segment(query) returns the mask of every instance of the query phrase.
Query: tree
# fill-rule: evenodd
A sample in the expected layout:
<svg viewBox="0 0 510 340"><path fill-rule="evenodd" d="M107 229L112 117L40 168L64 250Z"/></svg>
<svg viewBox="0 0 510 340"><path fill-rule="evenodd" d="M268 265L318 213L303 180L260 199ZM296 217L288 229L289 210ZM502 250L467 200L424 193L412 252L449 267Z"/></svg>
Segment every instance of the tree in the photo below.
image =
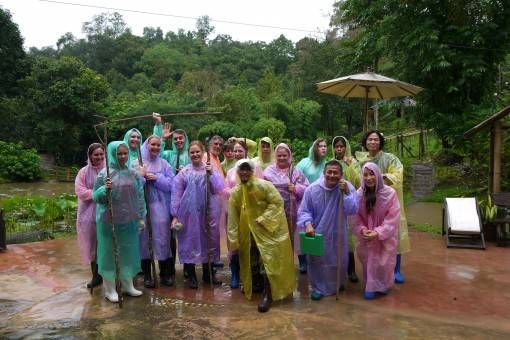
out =
<svg viewBox="0 0 510 340"><path fill-rule="evenodd" d="M25 53L23 50L23 39L21 36L18 26L12 20L10 12L0 7L0 76L0 96L9 95L13 95L17 93L19 88L17 82L20 79L24 76L25 60Z"/></svg>
<svg viewBox="0 0 510 340"><path fill-rule="evenodd" d="M137 69L143 72L152 79L153 86L160 89L167 81L172 80L178 82L185 70L187 62L186 57L183 53L176 49L171 48L165 43L161 43L151 48L145 50L143 55L137 65Z"/></svg>
<svg viewBox="0 0 510 340"><path fill-rule="evenodd" d="M129 31L129 29L122 16L122 15L117 12L112 13L102 13L93 17L92 21L84 23L82 27L82 32L86 34L89 41L93 41L99 38L103 37L112 38L116 38Z"/></svg>
<svg viewBox="0 0 510 340"><path fill-rule="evenodd" d="M353 64L367 63L372 59L374 67L384 66L387 75L425 87L419 99L424 105L427 126L435 129L446 147L461 141L462 133L467 130L477 114L475 108L487 101L493 101L493 94L498 72L498 66L503 60L510 47L510 7L507 1L453 0L444 1L428 0L412 2L393 0L370 1L360 0L348 0L335 3L336 9L332 22L338 22L350 32L347 40L356 52L351 55Z"/></svg>
<svg viewBox="0 0 510 340"><path fill-rule="evenodd" d="M286 130L285 123L281 121L274 118L262 118L256 122L256 123L252 128L252 136L256 138L260 138L266 136L270 137L274 143L279 143L283 138L285 134Z"/></svg>
<svg viewBox="0 0 510 340"><path fill-rule="evenodd" d="M209 16L205 15L207 16L202 16L197 19L196 26L196 34L197 38L204 42L206 42L208 38L209 35L213 32L215 28L210 24L210 20Z"/></svg>

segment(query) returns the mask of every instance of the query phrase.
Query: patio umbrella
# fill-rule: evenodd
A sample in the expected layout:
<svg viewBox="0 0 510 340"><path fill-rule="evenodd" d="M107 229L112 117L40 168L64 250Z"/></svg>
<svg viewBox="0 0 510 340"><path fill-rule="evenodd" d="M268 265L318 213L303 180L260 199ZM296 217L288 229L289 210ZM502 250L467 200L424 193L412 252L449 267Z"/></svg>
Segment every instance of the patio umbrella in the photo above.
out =
<svg viewBox="0 0 510 340"><path fill-rule="evenodd" d="M380 75L373 72L368 71L364 73L356 74L325 81L316 84L319 92L331 94L346 98L365 98L365 107L363 117L363 129L365 133L368 129L368 119L367 115L368 109L368 99L386 99L398 97L416 96L423 88L411 84Z"/></svg>

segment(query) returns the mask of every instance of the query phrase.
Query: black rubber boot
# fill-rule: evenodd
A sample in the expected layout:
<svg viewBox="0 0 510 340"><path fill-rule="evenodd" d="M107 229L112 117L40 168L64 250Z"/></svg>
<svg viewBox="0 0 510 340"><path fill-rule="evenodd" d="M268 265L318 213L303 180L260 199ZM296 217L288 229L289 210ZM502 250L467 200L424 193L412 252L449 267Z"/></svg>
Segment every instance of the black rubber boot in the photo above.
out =
<svg viewBox="0 0 510 340"><path fill-rule="evenodd" d="M348 273L349 281L354 282L352 283L357 283L359 280L356 273L355 266L355 261L354 252L349 252L348 255L349 255L348 262Z"/></svg>
<svg viewBox="0 0 510 340"><path fill-rule="evenodd" d="M174 281L170 274L171 259L167 259L163 261L157 261L159 262L160 272L160 281L161 285L168 286L173 286L174 282Z"/></svg>
<svg viewBox="0 0 510 340"><path fill-rule="evenodd" d="M306 274L307 272L307 259L306 255L298 255L299 265L299 272L302 274Z"/></svg>
<svg viewBox="0 0 510 340"><path fill-rule="evenodd" d="M142 263L142 269L144 276L144 287L149 288L155 288L155 283L152 276L151 269L151 260L149 259L143 259L141 265Z"/></svg>
<svg viewBox="0 0 510 340"><path fill-rule="evenodd" d="M91 264L92 280L88 283L87 284L87 288L93 288L98 286L101 285L103 280L101 275L98 272L98 266L96 262L95 261L91 262Z"/></svg>
<svg viewBox="0 0 510 340"><path fill-rule="evenodd" d="M257 273L252 274L252 292L255 293L259 293L263 292L264 286L264 282L263 275L257 272Z"/></svg>
<svg viewBox="0 0 510 340"><path fill-rule="evenodd" d="M233 289L237 289L239 286L240 276L240 272L239 255L234 253L231 257L230 263L231 275L231 280L230 287Z"/></svg>
<svg viewBox="0 0 510 340"><path fill-rule="evenodd" d="M209 263L203 263L202 266L203 278L203 282L207 284L211 284L211 277L212 279L212 284L215 285L221 285L222 283L221 281L216 279L215 275L216 273L211 262L210 266ZM209 270L211 266L212 274L212 275L209 274Z"/></svg>
<svg viewBox="0 0 510 340"><path fill-rule="evenodd" d="M198 289L198 283L196 275L195 266L195 264L184 264L184 271L187 273L188 277L188 287L192 289Z"/></svg>
<svg viewBox="0 0 510 340"><path fill-rule="evenodd" d="M264 275L264 289L262 297L259 304L258 305L258 311L262 313L268 312L271 306L272 300L272 298L271 289L269 281L266 275Z"/></svg>

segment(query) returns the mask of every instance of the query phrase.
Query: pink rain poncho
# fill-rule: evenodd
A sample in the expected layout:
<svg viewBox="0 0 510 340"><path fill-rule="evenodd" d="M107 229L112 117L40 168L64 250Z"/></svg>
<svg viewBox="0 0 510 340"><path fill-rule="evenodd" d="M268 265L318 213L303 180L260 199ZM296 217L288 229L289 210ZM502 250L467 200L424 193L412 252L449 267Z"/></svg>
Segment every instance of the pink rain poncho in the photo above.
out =
<svg viewBox="0 0 510 340"><path fill-rule="evenodd" d="M295 233L297 221L297 212L305 191L309 184L308 180L300 170L292 164L292 153L287 144L281 143L276 146L275 151L276 156L278 149L283 148L289 153L289 167L285 169L280 169L276 163L276 162L268 167L264 171L264 179L271 182L279 192L284 202L284 207L289 229L289 233L294 247L295 252L299 253L299 237L298 233ZM296 188L292 196L292 208L291 205L291 193L289 192L288 185L292 182Z"/></svg>
<svg viewBox="0 0 510 340"><path fill-rule="evenodd" d="M219 261L220 255L220 245L219 222L221 211L221 200L220 196L224 188L223 177L214 169L210 177L210 189L211 187L209 226L206 226L206 176L205 163L200 164L197 168L190 164L183 168L174 179L173 189L171 201L172 215L178 219L183 225L182 229L177 234L179 259L182 264L198 264ZM207 247L209 244L209 251L210 257L209 259ZM210 227L210 231L205 229Z"/></svg>
<svg viewBox="0 0 510 340"><path fill-rule="evenodd" d="M172 257L170 250L170 239L171 207L171 192L174 175L174 171L167 161L158 156L151 155L149 149L149 143L152 138L160 138L156 136L151 136L146 140L142 146L141 151L144 168L146 172L156 175L157 180L146 180L146 185L145 189L148 193L148 197L150 212L150 216L152 231L152 238L154 259L159 260L165 260ZM148 247L148 229L145 227L140 236L140 250L142 259L150 259Z"/></svg>
<svg viewBox="0 0 510 340"><path fill-rule="evenodd" d="M143 192L143 180L136 171L129 167L129 161L121 168L117 158L117 150L122 145L127 146L123 141L113 141L108 146L108 162L110 169L110 176L112 183L111 195L112 199L113 222L117 241L121 280L130 280L140 271L140 258L138 230L146 214ZM108 198L108 192L105 185L107 176L104 168L99 174L94 184L93 199L97 204L96 213L97 235L98 244L97 253L98 271L105 280L115 281L115 267L111 228L111 221L109 213Z"/></svg>
<svg viewBox="0 0 510 340"><path fill-rule="evenodd" d="M353 220L353 232L358 238L356 251L363 267L365 291L370 292L385 292L392 287L394 280L394 272L396 261L398 238L398 229L400 221L400 207L396 191L390 187L384 184L383 178L378 166L374 163L368 162L363 167L363 171L366 169L373 171L376 177L376 202L372 212L368 213L367 211L364 197L365 185L363 178L360 189L358 189L359 203L359 209L357 214ZM362 237L362 233L363 229L374 230L378 233L378 237L371 241L365 241Z"/></svg>
<svg viewBox="0 0 510 340"><path fill-rule="evenodd" d="M311 222L314 228L315 232L323 235L324 243L324 256L307 256L308 264L308 273L310 282L313 290L323 295L331 295L336 294L336 276L338 261L338 253L339 209L340 190L338 185L332 188L328 188L325 183L325 178L322 176L305 190L304 197L298 212L298 229L301 233L305 231L307 222ZM341 229L341 264L340 283L344 283L347 272L348 256L347 221L347 216L355 214L358 208L358 197L355 189L348 181L349 194L344 194L343 203L343 219Z"/></svg>
<svg viewBox="0 0 510 340"><path fill-rule="evenodd" d="M95 179L101 170L105 167L105 163L103 162L98 166L93 166L89 157L86 166L80 169L75 180L75 190L78 200L77 218L76 222L77 234L81 257L84 264L88 264L91 262L96 261L96 247L97 243L96 232L96 203L92 200L92 196Z"/></svg>

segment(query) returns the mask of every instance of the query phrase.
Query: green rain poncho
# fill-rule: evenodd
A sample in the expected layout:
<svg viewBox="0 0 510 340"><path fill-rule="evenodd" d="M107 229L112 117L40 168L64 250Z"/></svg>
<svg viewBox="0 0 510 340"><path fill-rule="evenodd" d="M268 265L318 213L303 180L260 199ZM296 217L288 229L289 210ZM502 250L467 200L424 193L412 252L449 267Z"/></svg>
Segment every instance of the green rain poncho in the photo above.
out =
<svg viewBox="0 0 510 340"><path fill-rule="evenodd" d="M335 148L334 146L338 139L343 139L344 143L346 147L345 153L343 159L338 159L342 166L343 174L343 178L350 182L357 190L361 184L361 168L359 162L352 156L350 144L348 140L343 136L335 136L332 143L332 152L333 156L332 159L336 159ZM352 161L350 165L346 162L349 160Z"/></svg>
<svg viewBox="0 0 510 340"><path fill-rule="evenodd" d="M187 135L183 130L179 130L184 134L185 140L183 148L180 152L177 148L172 138L171 146L171 150L164 150L165 148L166 142L162 140L161 147L161 151L160 156L168 162L176 172L177 166L178 165L180 169L191 163L190 162L188 153L189 147L189 139ZM163 125L159 124L154 126L153 130L153 134L162 137L162 126ZM176 160L179 159L179 162Z"/></svg>
<svg viewBox="0 0 510 340"><path fill-rule="evenodd" d="M128 147L129 155L129 160L130 162L136 160L138 161L139 157L139 149L141 148L135 148L134 149L129 146L129 138L132 132L137 132L140 136L140 147L142 142L143 137L141 133L138 129L134 128L132 128L126 132L124 136L123 141Z"/></svg>
<svg viewBox="0 0 510 340"><path fill-rule="evenodd" d="M301 170L310 183L310 184L320 178L323 173L326 162L326 157L324 157L317 163L314 158L314 154L313 150L316 143L318 143L319 139L316 139L312 145L309 149L308 156L300 161L300 162L295 166Z"/></svg>
<svg viewBox="0 0 510 340"><path fill-rule="evenodd" d="M254 158L253 159L256 165L257 165L263 170L267 169L266 168L274 163L274 145L272 140L268 137L264 137L262 138L261 138L258 144L258 148L257 152L258 156ZM269 159L265 160L263 159L262 154L262 142L267 142L270 146L270 155Z"/></svg>
<svg viewBox="0 0 510 340"><path fill-rule="evenodd" d="M397 191L400 207L399 244L397 250L398 254L402 254L410 251L410 244L408 230L407 220L404 208L403 189L403 166L400 160L394 155L390 153L387 153L381 150L375 157L371 157L367 152L361 152L355 153L362 167L367 162L372 162L378 165L383 176L387 177L392 182L387 184Z"/></svg>
<svg viewBox="0 0 510 340"><path fill-rule="evenodd" d="M138 230L140 220L144 218L146 214L142 180L133 169L129 169L129 161L121 168L117 159L117 150L120 145L128 146L122 141L115 141L108 144L108 161L112 183L112 202L113 220L117 241L120 266L120 279L126 280L131 279L140 271L140 256ZM111 228L106 186L106 169L103 169L96 179L92 196L93 200L97 203L96 210L97 240L97 259L99 272L107 281L115 281L115 268Z"/></svg>
<svg viewBox="0 0 510 340"><path fill-rule="evenodd" d="M229 202L228 237L231 251L239 250L240 256L240 274L244 287L244 294L248 299L252 299L252 282L250 256L251 237L253 237L260 253L264 268L270 282L272 298L276 300L282 299L293 293L295 285L295 272L293 260L293 253L286 220L283 201L278 191L270 182L253 177L247 183L238 185L232 191Z"/></svg>

